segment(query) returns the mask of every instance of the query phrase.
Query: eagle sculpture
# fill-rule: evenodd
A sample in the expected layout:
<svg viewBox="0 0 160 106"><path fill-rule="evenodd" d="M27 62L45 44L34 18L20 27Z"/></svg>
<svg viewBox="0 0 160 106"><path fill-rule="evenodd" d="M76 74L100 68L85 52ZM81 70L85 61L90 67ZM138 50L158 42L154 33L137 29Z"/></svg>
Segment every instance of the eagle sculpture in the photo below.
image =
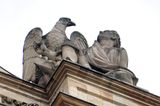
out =
<svg viewBox="0 0 160 106"><path fill-rule="evenodd" d="M44 80L41 82L40 82L42 85L46 84L49 78L47 78L46 74L49 76L52 72L52 70L56 64L60 64L55 61L61 60L61 55L59 56L60 51L61 53L61 47L66 39L68 39L65 32L67 27L71 26L75 26L75 23L71 21L71 19L63 17L64 18L60 18L51 31L47 33L47 34L43 36L41 28L33 28L28 34L25 39L24 45L23 48L23 78L24 80L33 82L37 83L42 80L40 79L46 79L46 81ZM39 70L41 71L42 74L39 74ZM56 59L56 57L59 57L59 59ZM42 72L43 69L44 72ZM45 78L42 77L45 76ZM44 81L46 82L43 82Z"/></svg>

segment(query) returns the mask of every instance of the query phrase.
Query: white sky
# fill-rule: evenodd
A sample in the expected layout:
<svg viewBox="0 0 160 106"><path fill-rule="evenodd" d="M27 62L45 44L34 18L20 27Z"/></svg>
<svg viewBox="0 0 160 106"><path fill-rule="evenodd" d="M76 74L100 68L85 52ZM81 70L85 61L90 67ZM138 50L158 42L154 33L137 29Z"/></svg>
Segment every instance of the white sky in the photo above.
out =
<svg viewBox="0 0 160 106"><path fill-rule="evenodd" d="M1 66L12 73L21 78L22 74L22 60L23 52L22 52L24 40L26 36L31 29L35 27L41 27L44 34L50 31L60 17L69 17L75 22L77 26L68 28L66 32L68 37L72 31L76 30L81 32L85 36L88 41L90 47L96 39L99 31L107 30L115 30L120 34L122 46L127 50L129 58L129 69L132 70L139 79L138 85L137 86L145 89L152 93L160 96L160 62L159 64L160 58L160 39L160 0L78 0L15 0L0 0L0 58L0 66Z"/></svg>

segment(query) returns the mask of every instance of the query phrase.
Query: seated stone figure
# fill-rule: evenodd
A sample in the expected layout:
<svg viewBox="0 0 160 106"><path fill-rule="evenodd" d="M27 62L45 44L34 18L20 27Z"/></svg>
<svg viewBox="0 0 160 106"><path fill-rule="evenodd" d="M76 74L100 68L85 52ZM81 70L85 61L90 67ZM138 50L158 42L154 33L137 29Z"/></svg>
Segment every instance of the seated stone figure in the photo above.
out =
<svg viewBox="0 0 160 106"><path fill-rule="evenodd" d="M128 65L128 58L127 53L125 49L121 47L120 38L117 32L115 31L106 30L104 31L100 31L99 35L98 35L97 39L92 46L88 48L87 53L87 58L90 65L97 70L99 70L104 73L106 73L104 74L113 78L115 78L122 81L135 85L136 84L135 77L133 73L127 69Z"/></svg>

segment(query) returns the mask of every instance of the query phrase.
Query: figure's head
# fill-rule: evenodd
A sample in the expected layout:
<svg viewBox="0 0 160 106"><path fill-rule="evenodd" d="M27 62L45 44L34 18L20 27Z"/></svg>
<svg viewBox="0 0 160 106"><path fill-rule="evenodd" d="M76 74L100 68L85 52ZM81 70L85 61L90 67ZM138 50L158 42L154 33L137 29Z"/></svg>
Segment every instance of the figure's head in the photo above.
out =
<svg viewBox="0 0 160 106"><path fill-rule="evenodd" d="M76 24L73 22L72 22L70 18L63 17L59 19L59 23L60 22L67 27L71 26L75 26Z"/></svg>
<svg viewBox="0 0 160 106"><path fill-rule="evenodd" d="M107 41L105 42L103 41L108 40L109 41L109 40L113 41L113 47L118 47L118 49L121 45L120 38L117 32L113 30L106 30L104 31L100 31L98 37L97 36L97 40L100 44L100 42L103 42L107 44ZM109 43L110 43L112 42L108 42Z"/></svg>

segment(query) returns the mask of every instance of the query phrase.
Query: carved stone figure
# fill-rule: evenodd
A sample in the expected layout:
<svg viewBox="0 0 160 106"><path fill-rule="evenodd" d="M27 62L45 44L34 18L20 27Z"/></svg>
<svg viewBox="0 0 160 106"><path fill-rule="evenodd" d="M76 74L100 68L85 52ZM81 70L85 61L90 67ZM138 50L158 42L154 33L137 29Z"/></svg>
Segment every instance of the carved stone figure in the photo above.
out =
<svg viewBox="0 0 160 106"><path fill-rule="evenodd" d="M45 44L49 50L53 51L51 52L56 52L56 53L60 51L62 46L63 45L65 40L68 39L65 32L66 28L70 26L75 26L75 23L70 20L72 19L66 18L62 17L64 18L60 18L59 20L50 32L46 34L44 38L45 38ZM61 61L57 61L57 66L59 65ZM49 56L49 54L46 54L46 56L51 57L53 56ZM62 60L61 56L58 57L58 58Z"/></svg>
<svg viewBox="0 0 160 106"><path fill-rule="evenodd" d="M124 48L120 48L120 39L118 34L114 31L111 31L108 30L104 31L100 31L99 35L98 36L97 41L95 41L93 45L88 49L87 54L88 60L90 64L103 69L105 70L105 68L111 68L119 66L127 68L128 62L128 58L127 53Z"/></svg>
<svg viewBox="0 0 160 106"><path fill-rule="evenodd" d="M52 67L47 61L43 59L41 55L37 53L35 49L37 48L36 45L37 44L41 42L42 38L41 39L42 34L42 30L39 28L35 28L31 30L26 37L24 44L23 51L23 79L28 81L32 81L35 82L36 80L36 72L38 69L37 65L38 66L40 66L47 67L50 71L52 68Z"/></svg>
<svg viewBox="0 0 160 106"><path fill-rule="evenodd" d="M96 40L93 45L89 48L88 47L87 54L87 58L89 63L92 67L93 68L97 69L101 69L101 72L106 73L106 75L123 81L126 82L131 83L129 84L134 84L133 79L135 78L134 74L127 69L128 65L128 58L127 53L125 49L121 47L120 38L117 32L115 31L106 30L104 31L100 31L100 32L97 38L97 42Z"/></svg>
<svg viewBox="0 0 160 106"><path fill-rule="evenodd" d="M65 32L66 28L70 26L74 26L76 24L70 20L72 19L66 18L60 18L56 24L51 31L44 36L42 36L42 30L39 28L35 28L30 31L27 36L24 43L23 54L23 79L29 81L31 81L38 84L43 86L46 85L49 79L50 75L52 75L53 72L60 63L62 59L62 45L63 45L65 40L68 39Z"/></svg>
<svg viewBox="0 0 160 106"><path fill-rule="evenodd" d="M85 67L94 69L103 73L107 76L135 85L137 81L136 77L135 76L131 71L127 69L128 65L128 58L127 53L125 49L121 47L120 37L116 31L110 30L100 31L99 35L98 35L97 39L91 47L88 47L87 41L83 35L79 32L75 30L71 35L69 40L67 37L65 31L67 27L76 25L75 24L75 23L70 20L72 19L66 18L60 18L51 31L44 36L42 34L42 30L39 28L35 28L30 31L27 36L25 40L23 51L24 52L23 57L23 79L29 81L36 83L41 86L46 86L51 76L58 66L63 59L68 60L75 63L79 63L81 65Z"/></svg>
<svg viewBox="0 0 160 106"><path fill-rule="evenodd" d="M59 20L50 32L45 35L46 36L46 40L47 48L53 51L55 51L62 48L61 47L61 46L67 38L65 31L67 27L71 26L75 26L75 23L70 20L72 19L66 18L60 18Z"/></svg>

